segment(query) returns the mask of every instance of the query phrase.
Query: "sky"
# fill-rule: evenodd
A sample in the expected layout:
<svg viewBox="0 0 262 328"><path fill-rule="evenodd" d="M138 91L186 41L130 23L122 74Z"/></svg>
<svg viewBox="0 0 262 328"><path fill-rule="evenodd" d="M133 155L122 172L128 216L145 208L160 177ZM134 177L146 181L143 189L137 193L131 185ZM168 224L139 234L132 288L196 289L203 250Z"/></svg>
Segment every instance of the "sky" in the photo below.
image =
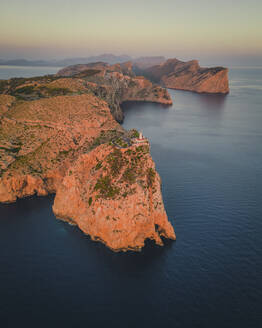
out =
<svg viewBox="0 0 262 328"><path fill-rule="evenodd" d="M126 54L135 57L149 55L162 55L186 60L196 58L203 62L216 63L254 64L262 64L262 0L256 0L226 0L129 0L0 0L0 59L6 59L25 58L30 59L57 59L75 57L85 57L103 53Z"/></svg>

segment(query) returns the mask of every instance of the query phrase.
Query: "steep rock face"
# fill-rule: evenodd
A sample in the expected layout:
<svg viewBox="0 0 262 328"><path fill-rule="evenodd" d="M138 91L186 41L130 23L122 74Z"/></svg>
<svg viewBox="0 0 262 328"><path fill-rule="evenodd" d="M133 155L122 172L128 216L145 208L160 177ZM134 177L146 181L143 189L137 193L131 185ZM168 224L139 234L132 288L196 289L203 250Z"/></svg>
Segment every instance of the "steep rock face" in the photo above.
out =
<svg viewBox="0 0 262 328"><path fill-rule="evenodd" d="M75 223L94 239L102 241L113 250L139 250L144 244L144 240L149 238L162 245L161 236L174 239L174 231L167 219L160 190L160 180L149 153L149 144L145 141L137 141L138 131L125 131L116 121L112 115L120 106L121 102L128 100L140 100L170 103L170 98L166 90L153 84L144 78L131 76L129 62L122 65L114 65L106 69L85 69L69 78L52 75L32 78L13 78L0 84L2 112L0 122L0 202L13 202L17 199L35 194L44 196L50 193L56 193L54 211L58 216ZM65 199L72 202L65 205Z"/></svg>
<svg viewBox="0 0 262 328"><path fill-rule="evenodd" d="M92 90L95 95L103 99L108 103L114 118L119 122L123 121L124 116L120 106L125 101L145 101L161 103L167 105L172 105L172 100L166 89L154 84L142 76L135 76L132 70L132 63L130 62L120 64L110 65L103 63L97 63L91 64L70 66L61 70L57 74L57 76L70 76L83 79L88 82L88 88Z"/></svg>
<svg viewBox="0 0 262 328"><path fill-rule="evenodd" d="M174 231L166 215L162 199L159 176L155 170L155 166L149 153L149 145L135 145L122 149L109 145L101 145L90 153L81 156L68 170L66 175L58 188L53 206L53 210L56 216L75 224L93 239L101 241L114 251L127 250L138 250L143 247L146 239L155 240L156 244L163 245L161 237L175 239Z"/></svg>
<svg viewBox="0 0 262 328"><path fill-rule="evenodd" d="M122 122L124 117L123 113L120 106L123 102L128 101L143 101L160 103L162 104L169 105L173 104L171 98L166 89L163 88L151 83L150 81L143 77L132 77L116 72L111 72L107 74L106 73L103 84L94 84L89 86L94 92L98 96L106 101L109 105L111 112L114 117L118 122Z"/></svg>
<svg viewBox="0 0 262 328"><path fill-rule="evenodd" d="M200 93L217 93L226 94L229 92L228 75L228 69L223 67L219 67L207 68L200 67L198 61L194 60L187 62L183 62L176 59L170 59L165 62L159 65L154 66L146 69L142 71L142 74L156 82L163 84L166 88L185 90L192 91Z"/></svg>
<svg viewBox="0 0 262 328"><path fill-rule="evenodd" d="M68 166L82 153L97 145L101 132L105 138L113 129L120 132L124 131L111 116L110 110L105 102L92 95L85 95L61 96L34 101L18 103L11 108L1 120L0 131L0 202L12 202L19 198L31 195L36 193L41 195L56 191L57 186L63 177Z"/></svg>

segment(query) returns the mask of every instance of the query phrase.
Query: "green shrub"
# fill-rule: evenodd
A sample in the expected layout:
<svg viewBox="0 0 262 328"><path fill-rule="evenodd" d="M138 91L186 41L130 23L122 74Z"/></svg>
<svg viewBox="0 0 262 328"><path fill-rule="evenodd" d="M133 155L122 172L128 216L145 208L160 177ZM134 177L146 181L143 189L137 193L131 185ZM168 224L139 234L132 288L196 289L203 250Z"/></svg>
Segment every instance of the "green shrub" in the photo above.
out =
<svg viewBox="0 0 262 328"><path fill-rule="evenodd" d="M130 156L132 154L132 150L130 149L128 149L125 153L129 155Z"/></svg>
<svg viewBox="0 0 262 328"><path fill-rule="evenodd" d="M72 91L70 89L66 88L60 88L44 86L38 87L39 91L46 93L49 96L54 96L65 95L72 94Z"/></svg>
<svg viewBox="0 0 262 328"><path fill-rule="evenodd" d="M139 132L138 131L134 129L132 134L132 138L138 138L139 136Z"/></svg>
<svg viewBox="0 0 262 328"><path fill-rule="evenodd" d="M97 182L94 189L100 193L100 197L107 198L113 198L117 195L119 194L120 190L119 188L113 185L109 176L104 176L106 177L101 177Z"/></svg>
<svg viewBox="0 0 262 328"><path fill-rule="evenodd" d="M129 168L128 168L124 171L123 176L124 181L126 181L131 184L135 182L136 176L136 175L133 169Z"/></svg>
<svg viewBox="0 0 262 328"><path fill-rule="evenodd" d="M99 170L102 166L102 162L100 160L95 167L95 170Z"/></svg>
<svg viewBox="0 0 262 328"><path fill-rule="evenodd" d="M115 149L112 153L109 154L107 158L107 162L109 163L111 172L113 176L114 176L118 175L124 163L122 156L122 154L120 150L116 148Z"/></svg>
<svg viewBox="0 0 262 328"><path fill-rule="evenodd" d="M8 81L6 80L0 80L0 93L3 93L8 85Z"/></svg>
<svg viewBox="0 0 262 328"><path fill-rule="evenodd" d="M155 180L155 176L156 174L154 169L150 168L147 170L147 180L148 186L152 186Z"/></svg>
<svg viewBox="0 0 262 328"><path fill-rule="evenodd" d="M34 91L34 86L25 86L20 88L15 90L16 93L20 94L24 94L28 95L33 93Z"/></svg>

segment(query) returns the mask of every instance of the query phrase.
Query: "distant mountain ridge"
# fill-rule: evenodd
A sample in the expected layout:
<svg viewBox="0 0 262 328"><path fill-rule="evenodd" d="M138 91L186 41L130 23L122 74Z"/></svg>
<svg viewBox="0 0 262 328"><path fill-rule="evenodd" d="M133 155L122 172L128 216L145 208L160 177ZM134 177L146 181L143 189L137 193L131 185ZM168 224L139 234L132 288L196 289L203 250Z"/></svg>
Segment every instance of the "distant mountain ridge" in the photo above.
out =
<svg viewBox="0 0 262 328"><path fill-rule="evenodd" d="M21 59L7 60L0 59L0 65L21 66L54 66L61 67L78 64L85 64L95 62L105 62L109 64L113 64L120 63L132 60L131 56L126 55L122 55L106 54L101 54L103 55L84 57L68 58L60 60L29 60L22 58Z"/></svg>
<svg viewBox="0 0 262 328"><path fill-rule="evenodd" d="M134 65L143 69L156 65L163 63L167 59L163 56L150 56L134 58L128 55L122 54L124 55L105 54L100 55L85 57L81 57L67 58L59 60L30 60L22 58L14 59L10 60L0 59L0 65L21 66L45 66L64 67L72 65L81 64L87 64L97 62L102 62L107 63L111 65L118 63L122 63L132 61Z"/></svg>

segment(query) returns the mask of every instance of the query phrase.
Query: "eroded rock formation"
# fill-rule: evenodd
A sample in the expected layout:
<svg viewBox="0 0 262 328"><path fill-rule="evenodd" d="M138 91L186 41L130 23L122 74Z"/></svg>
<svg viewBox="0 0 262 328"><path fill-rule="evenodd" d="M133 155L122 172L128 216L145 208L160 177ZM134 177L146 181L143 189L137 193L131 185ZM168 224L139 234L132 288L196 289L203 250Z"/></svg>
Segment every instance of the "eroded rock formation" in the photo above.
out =
<svg viewBox="0 0 262 328"><path fill-rule="evenodd" d="M87 154L82 155L68 170L66 175L57 190L53 208L55 215L77 225L94 240L99 240L115 251L124 250L137 250L143 247L146 239L154 240L159 245L163 244L161 237L175 239L174 231L166 216L161 194L160 180L149 152L149 145L136 145L119 149L112 145L104 144Z"/></svg>
<svg viewBox="0 0 262 328"><path fill-rule="evenodd" d="M125 101L144 101L162 103L162 104L171 105L172 101L166 89L154 84L142 76L135 76L132 70L132 63L130 62L120 64L110 65L103 63L97 63L82 65L76 65L70 66L61 70L57 73L57 76L62 76L78 78L83 78L90 83L88 86L94 93L96 95L105 100L109 105L112 114L118 122L122 122L124 117L120 105Z"/></svg>
<svg viewBox="0 0 262 328"><path fill-rule="evenodd" d="M163 63L150 67L144 69L138 66L136 67L136 71L150 79L163 85L168 88L192 91L200 93L217 93L226 94L229 92L228 73L228 69L223 67L216 67L208 68L200 67L198 61L194 60L186 62L180 61L176 59L169 59Z"/></svg>

